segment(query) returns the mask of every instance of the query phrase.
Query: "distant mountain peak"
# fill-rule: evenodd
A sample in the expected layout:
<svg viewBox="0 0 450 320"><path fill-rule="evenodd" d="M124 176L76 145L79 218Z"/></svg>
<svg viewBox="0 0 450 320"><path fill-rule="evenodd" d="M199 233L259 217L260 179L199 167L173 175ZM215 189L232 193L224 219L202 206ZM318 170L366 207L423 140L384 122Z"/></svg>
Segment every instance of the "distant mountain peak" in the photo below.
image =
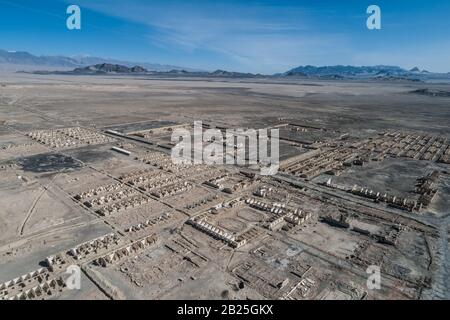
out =
<svg viewBox="0 0 450 320"><path fill-rule="evenodd" d="M98 64L81 68L76 68L73 72L77 74L81 74L104 73L114 73L125 74L146 73L149 71L144 68L140 66L135 66L131 67L131 68L123 65L106 63Z"/></svg>
<svg viewBox="0 0 450 320"><path fill-rule="evenodd" d="M393 74L404 73L408 71L396 66L379 65L375 66L355 66L345 65L323 66L315 66L307 65L305 66L300 66L290 70L287 73L291 75L300 74L306 75L325 76L348 76L365 75Z"/></svg>

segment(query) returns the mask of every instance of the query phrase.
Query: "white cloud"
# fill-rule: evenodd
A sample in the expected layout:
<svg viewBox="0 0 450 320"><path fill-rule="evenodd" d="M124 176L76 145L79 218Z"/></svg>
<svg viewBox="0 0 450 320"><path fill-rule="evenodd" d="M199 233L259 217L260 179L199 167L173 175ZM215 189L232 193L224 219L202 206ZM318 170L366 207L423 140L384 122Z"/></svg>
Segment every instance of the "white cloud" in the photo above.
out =
<svg viewBox="0 0 450 320"><path fill-rule="evenodd" d="M321 55L337 49L337 44L348 41L341 35L313 36L318 33L311 29L307 9L295 7L281 7L260 5L256 6L235 4L218 4L212 1L206 2L201 5L185 5L181 2L165 1L161 4L139 1L115 2L99 0L96 1L81 1L80 5L110 15L145 25L150 28L146 39L159 47L176 48L192 54L199 50L213 52L220 55L230 62L231 68L238 68L243 71L267 73L280 72L297 65L318 62ZM340 56L338 51L335 56Z"/></svg>

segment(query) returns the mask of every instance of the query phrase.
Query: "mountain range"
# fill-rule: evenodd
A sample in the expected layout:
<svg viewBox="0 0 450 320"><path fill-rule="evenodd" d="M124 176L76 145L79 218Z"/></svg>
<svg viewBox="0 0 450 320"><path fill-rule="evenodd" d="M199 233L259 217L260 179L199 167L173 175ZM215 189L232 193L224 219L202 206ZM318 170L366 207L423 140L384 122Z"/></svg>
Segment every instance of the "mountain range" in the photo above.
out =
<svg viewBox="0 0 450 320"><path fill-rule="evenodd" d="M339 79L359 79L395 81L409 81L450 80L450 73L434 73L415 67L409 70L396 66L381 65L373 66L353 66L349 65L321 66L306 65L297 67L282 73L271 75L266 75L218 70L211 72L176 66L153 63L144 63L125 61L99 57L81 56L68 57L64 56L36 56L24 51L6 51L0 49L0 70L5 68L11 71L31 71L39 73L88 74L107 74L112 73L119 74L152 74L174 76L199 77L257 78L262 77L287 78L299 78L332 80Z"/></svg>
<svg viewBox="0 0 450 320"><path fill-rule="evenodd" d="M74 69L71 73L80 74L103 74L108 73L131 74L145 74L149 72L148 70L140 66L127 67L123 65L106 63L101 63L103 64L98 64L90 66L79 68Z"/></svg>
<svg viewBox="0 0 450 320"><path fill-rule="evenodd" d="M201 71L191 71L175 69L167 71L151 71L137 65L132 67L129 67L118 64L102 63L85 67L80 67L69 71L63 70L44 71L42 70L32 72L36 74L53 74L76 75L96 75L119 74L127 75L131 74L136 75L148 75L171 76L199 77L242 78L270 77L257 74L246 73L223 71L225 70L217 70L213 72Z"/></svg>
<svg viewBox="0 0 450 320"><path fill-rule="evenodd" d="M171 65L152 63L124 61L114 59L88 56L75 56L71 57L63 56L37 56L24 51L8 51L0 49L0 65L5 69L13 71L29 70L71 70L75 68L80 68L98 64L107 63L112 64L123 65L128 67L132 67L138 65L150 71L162 71L160 72L175 70L197 71L199 70Z"/></svg>
<svg viewBox="0 0 450 320"><path fill-rule="evenodd" d="M367 80L390 81L401 81L422 82L430 80L442 80L446 82L450 82L450 73L444 74L431 73L425 70L420 71L417 67L409 70L394 66L365 66L361 67L349 66L326 66L322 67L308 66L301 66L288 71L282 74L268 75L234 72L218 70L212 72L204 71L189 71L182 69L174 69L167 71L155 71L148 70L138 65L130 67L118 64L102 63L85 67L76 68L70 71L33 71L37 74L55 74L78 75L99 75L116 74L151 75L177 77L199 77L232 78L248 78L309 79L336 80Z"/></svg>
<svg viewBox="0 0 450 320"><path fill-rule="evenodd" d="M417 67L407 70L397 66L378 65L376 66L354 66L346 65L348 66L341 65L316 67L316 66L307 65L305 66L300 66L292 69L281 75L286 76L308 77L335 78L368 78L372 79L374 78L387 79L391 78L420 79L426 76L432 75L433 74L425 70L421 70ZM434 74L438 76L443 74Z"/></svg>

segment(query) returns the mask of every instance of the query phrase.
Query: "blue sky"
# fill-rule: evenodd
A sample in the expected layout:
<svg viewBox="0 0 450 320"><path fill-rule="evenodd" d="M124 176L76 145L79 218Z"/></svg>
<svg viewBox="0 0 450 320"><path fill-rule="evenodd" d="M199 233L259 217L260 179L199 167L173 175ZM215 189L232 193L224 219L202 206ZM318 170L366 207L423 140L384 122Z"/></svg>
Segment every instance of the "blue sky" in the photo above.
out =
<svg viewBox="0 0 450 320"><path fill-rule="evenodd" d="M307 1L267 0L231 0L227 1L201 0L145 0L38 0L0 0L0 48L8 50L21 50L40 55L87 55L129 60L171 64L208 70L221 69L250 72L271 73L282 72L299 65L329 65L340 64L363 65L389 64L410 68L417 66L431 71L450 72L450 1L446 0L347 0L313 0ZM79 4L82 14L82 30L68 31L65 24L67 16L66 9L69 4ZM380 5L382 12L382 30L367 30L366 25L366 8L372 4Z"/></svg>

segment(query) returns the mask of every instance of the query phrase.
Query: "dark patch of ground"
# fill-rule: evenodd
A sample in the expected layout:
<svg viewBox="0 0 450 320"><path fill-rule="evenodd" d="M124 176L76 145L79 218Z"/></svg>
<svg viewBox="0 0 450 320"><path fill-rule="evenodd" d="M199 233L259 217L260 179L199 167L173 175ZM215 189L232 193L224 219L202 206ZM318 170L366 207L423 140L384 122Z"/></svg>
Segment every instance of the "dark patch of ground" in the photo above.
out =
<svg viewBox="0 0 450 320"><path fill-rule="evenodd" d="M77 161L74 158L57 153L49 153L45 154L41 154L35 155L28 157L20 158L16 161L18 165L20 165L24 171L40 173L57 172L80 169L83 166Z"/></svg>
<svg viewBox="0 0 450 320"><path fill-rule="evenodd" d="M424 89L418 89L410 92L410 93L424 95L434 97L450 97L450 91L440 90L434 89L430 89L426 88Z"/></svg>
<svg viewBox="0 0 450 320"><path fill-rule="evenodd" d="M72 150L68 152L72 157L81 161L85 163L91 163L104 161L109 159L113 157L112 154L103 150L99 150L95 147L89 146L90 147L85 147Z"/></svg>

